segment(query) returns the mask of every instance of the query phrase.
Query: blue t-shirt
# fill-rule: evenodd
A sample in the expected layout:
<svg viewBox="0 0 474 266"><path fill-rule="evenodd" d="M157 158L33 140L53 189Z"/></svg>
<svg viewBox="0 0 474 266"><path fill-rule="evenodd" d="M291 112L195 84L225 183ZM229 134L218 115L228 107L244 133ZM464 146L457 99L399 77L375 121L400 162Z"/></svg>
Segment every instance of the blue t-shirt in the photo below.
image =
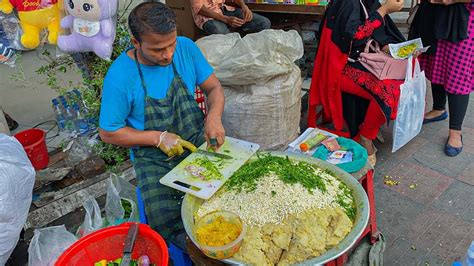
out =
<svg viewBox="0 0 474 266"><path fill-rule="evenodd" d="M102 95L102 101L100 115L100 128L106 131L115 131L126 126L134 128L138 130L144 130L144 116L145 96L135 61L124 52L115 60L109 69L105 78ZM185 83L190 93L194 95L195 87L200 85L210 77L214 71L193 41L185 37L177 37L177 45L172 59L177 71ZM147 88L148 95L153 98L158 99L164 99L174 77L173 68L171 64L167 66L149 66L141 64L141 67Z"/></svg>

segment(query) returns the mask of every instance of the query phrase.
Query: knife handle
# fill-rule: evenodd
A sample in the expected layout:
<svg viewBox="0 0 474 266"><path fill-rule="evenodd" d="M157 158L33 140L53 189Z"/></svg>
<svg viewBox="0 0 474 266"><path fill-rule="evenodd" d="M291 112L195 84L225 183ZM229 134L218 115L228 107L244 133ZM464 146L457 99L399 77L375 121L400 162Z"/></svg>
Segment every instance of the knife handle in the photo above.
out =
<svg viewBox="0 0 474 266"><path fill-rule="evenodd" d="M217 139L215 138L211 138L210 141L210 146L216 147L218 144Z"/></svg>

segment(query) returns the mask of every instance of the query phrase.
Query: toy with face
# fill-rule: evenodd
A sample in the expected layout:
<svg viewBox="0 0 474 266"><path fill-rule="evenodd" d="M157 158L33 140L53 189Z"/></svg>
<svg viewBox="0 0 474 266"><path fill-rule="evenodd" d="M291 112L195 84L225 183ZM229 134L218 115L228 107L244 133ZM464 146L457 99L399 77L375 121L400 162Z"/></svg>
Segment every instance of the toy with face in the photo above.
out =
<svg viewBox="0 0 474 266"><path fill-rule="evenodd" d="M59 28L61 3L56 0L0 0L0 11L8 14L12 12L14 7L17 11L23 33L21 37L21 43L25 48L32 49L38 47L40 43L40 33L44 28L49 30L48 39L49 43L56 44L60 28Z"/></svg>
<svg viewBox="0 0 474 266"><path fill-rule="evenodd" d="M63 0L69 15L62 19L61 24L61 28L71 28L71 34L67 36L59 36L58 43L58 47L62 50L68 52L83 52L92 51L102 58L109 59L111 55L113 42L115 38L115 24L113 18L116 14L118 5L117 0Z"/></svg>

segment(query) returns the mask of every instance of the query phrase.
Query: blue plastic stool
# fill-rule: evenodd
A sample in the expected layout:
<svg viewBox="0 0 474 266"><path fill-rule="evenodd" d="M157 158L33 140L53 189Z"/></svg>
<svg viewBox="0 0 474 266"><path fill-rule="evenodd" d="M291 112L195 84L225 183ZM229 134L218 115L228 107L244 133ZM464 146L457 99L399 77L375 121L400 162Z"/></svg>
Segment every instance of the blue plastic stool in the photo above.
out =
<svg viewBox="0 0 474 266"><path fill-rule="evenodd" d="M169 247L168 248L169 256L171 260L175 266L192 266L192 262L188 254L187 254L182 250L171 243L167 243ZM140 221L140 223L147 224L147 219L145 210L145 206L142 198L141 195L139 187L136 188L136 193L138 202L138 206Z"/></svg>

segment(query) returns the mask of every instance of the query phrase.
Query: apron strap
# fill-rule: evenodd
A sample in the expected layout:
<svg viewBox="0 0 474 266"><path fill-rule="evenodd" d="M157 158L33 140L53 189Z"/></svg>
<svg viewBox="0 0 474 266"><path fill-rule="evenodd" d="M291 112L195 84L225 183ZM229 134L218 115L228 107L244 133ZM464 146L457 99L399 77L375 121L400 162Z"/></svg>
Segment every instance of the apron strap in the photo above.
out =
<svg viewBox="0 0 474 266"><path fill-rule="evenodd" d="M147 95L147 89L143 74L141 69L140 62L139 64L137 54L137 50L135 47L134 51L134 55L136 64L139 74L141 81L142 89L143 87L145 94L145 98Z"/></svg>

